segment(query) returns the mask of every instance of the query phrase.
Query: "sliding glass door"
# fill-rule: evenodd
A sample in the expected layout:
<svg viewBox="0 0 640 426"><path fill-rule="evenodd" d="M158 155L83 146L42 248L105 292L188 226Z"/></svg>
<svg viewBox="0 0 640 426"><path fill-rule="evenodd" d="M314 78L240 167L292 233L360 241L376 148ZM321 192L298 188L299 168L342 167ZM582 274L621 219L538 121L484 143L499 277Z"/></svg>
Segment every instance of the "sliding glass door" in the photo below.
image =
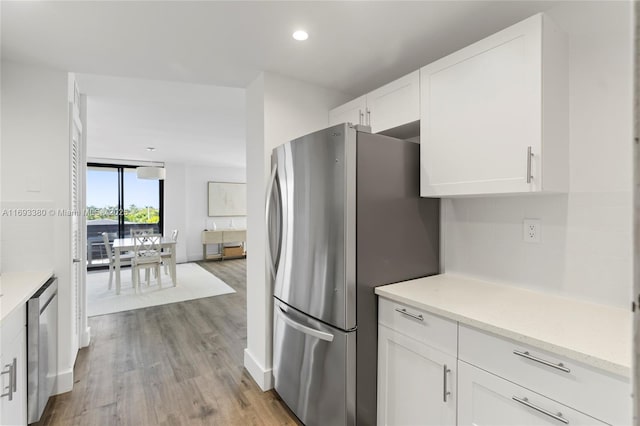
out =
<svg viewBox="0 0 640 426"><path fill-rule="evenodd" d="M137 179L135 166L112 165L89 163L87 169L87 268L103 267L108 265L108 257L102 234L107 232L110 242L117 238L129 237L132 229L149 229L156 233L162 233L163 203L163 181Z"/></svg>

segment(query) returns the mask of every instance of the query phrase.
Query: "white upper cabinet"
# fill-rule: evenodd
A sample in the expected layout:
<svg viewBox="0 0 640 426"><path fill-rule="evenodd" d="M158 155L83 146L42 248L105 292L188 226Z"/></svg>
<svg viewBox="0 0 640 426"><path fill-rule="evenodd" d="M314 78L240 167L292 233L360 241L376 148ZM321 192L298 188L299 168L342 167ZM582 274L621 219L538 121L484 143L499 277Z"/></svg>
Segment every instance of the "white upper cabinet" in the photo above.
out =
<svg viewBox="0 0 640 426"><path fill-rule="evenodd" d="M568 87L567 42L565 37L545 15L538 14L424 67L420 70L421 100L421 196L438 197L504 193L563 192L568 191Z"/></svg>
<svg viewBox="0 0 640 426"><path fill-rule="evenodd" d="M331 126L342 123L348 122L354 124L365 124L366 102L366 96L362 96L347 103L337 107L329 111L329 125Z"/></svg>
<svg viewBox="0 0 640 426"><path fill-rule="evenodd" d="M329 124L333 125L345 122L356 124L370 125L372 133L377 133L420 120L420 76L419 71L415 71L373 91L336 108L329 112Z"/></svg>
<svg viewBox="0 0 640 426"><path fill-rule="evenodd" d="M367 124L370 124L372 133L377 133L416 121L420 120L420 76L418 70L371 92L366 95L367 105Z"/></svg>

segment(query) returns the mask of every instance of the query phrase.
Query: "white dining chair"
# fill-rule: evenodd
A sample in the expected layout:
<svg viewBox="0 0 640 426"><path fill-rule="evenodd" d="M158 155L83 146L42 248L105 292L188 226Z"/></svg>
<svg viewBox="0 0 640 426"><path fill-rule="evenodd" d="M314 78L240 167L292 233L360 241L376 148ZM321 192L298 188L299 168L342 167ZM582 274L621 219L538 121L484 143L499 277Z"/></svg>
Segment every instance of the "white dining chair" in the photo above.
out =
<svg viewBox="0 0 640 426"><path fill-rule="evenodd" d="M112 287L113 275L115 267L115 255L110 242L109 239L108 233L104 232L100 235L102 235L104 245L109 262L109 275L108 288L110 291ZM120 253L120 266L130 266L133 258L133 254L129 253ZM133 281L133 274L132 279Z"/></svg>
<svg viewBox="0 0 640 426"><path fill-rule="evenodd" d="M163 260L165 274L169 275L169 262L171 258L172 253L171 250L175 250L175 245L171 248L166 248L162 250L161 256ZM170 238L172 242L177 242L179 232L177 229L173 229Z"/></svg>
<svg viewBox="0 0 640 426"><path fill-rule="evenodd" d="M153 268L155 277L160 288L162 288L160 268L162 261L160 250L161 234L142 234L133 236L134 246L134 253L132 261L132 268L134 287L137 291L140 287L139 283L140 279L139 273L141 268L145 268L145 279L148 287L150 284L150 269Z"/></svg>

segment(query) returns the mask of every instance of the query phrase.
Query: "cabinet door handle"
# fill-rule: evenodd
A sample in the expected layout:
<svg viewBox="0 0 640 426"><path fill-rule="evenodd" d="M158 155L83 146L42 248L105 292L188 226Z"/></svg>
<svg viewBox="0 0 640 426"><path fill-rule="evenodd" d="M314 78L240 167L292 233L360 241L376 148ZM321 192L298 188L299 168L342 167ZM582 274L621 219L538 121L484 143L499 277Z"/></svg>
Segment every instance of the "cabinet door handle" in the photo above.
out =
<svg viewBox="0 0 640 426"><path fill-rule="evenodd" d="M8 397L8 401L12 401L13 397L13 393L16 392L16 368L17 360L18 359L14 358L12 364L6 364L4 369L0 372L0 376L1 375L9 374L9 385L4 389L7 389L7 392L3 392L0 397Z"/></svg>
<svg viewBox="0 0 640 426"><path fill-rule="evenodd" d="M513 354L520 356L553 368L557 369L566 373L570 373L571 370L569 368L565 367L563 363L556 364L533 355L532 355L527 351L522 352L514 349Z"/></svg>
<svg viewBox="0 0 640 426"><path fill-rule="evenodd" d="M17 358L15 358L13 359L12 370L12 376L13 374L12 383L12 391L15 393L17 390Z"/></svg>
<svg viewBox="0 0 640 426"><path fill-rule="evenodd" d="M527 164L526 181L527 183L531 183L533 177L532 174L532 159L533 155L531 146L528 146L527 151Z"/></svg>
<svg viewBox="0 0 640 426"><path fill-rule="evenodd" d="M367 118L367 125L370 126L371 124L371 119L370 121L371 113L371 112L367 106L366 110Z"/></svg>
<svg viewBox="0 0 640 426"><path fill-rule="evenodd" d="M364 115L361 109L359 111L359 124L361 125L365 123L363 123L364 117Z"/></svg>
<svg viewBox="0 0 640 426"><path fill-rule="evenodd" d="M420 314L418 315L408 312L405 308L399 309L401 308L397 308L394 310L402 314L410 317L420 321L424 321L424 317Z"/></svg>
<svg viewBox="0 0 640 426"><path fill-rule="evenodd" d="M448 389L447 382L448 384L448 373L452 372L448 368L446 364L443 367L443 402L447 403L447 398L451 393Z"/></svg>
<svg viewBox="0 0 640 426"><path fill-rule="evenodd" d="M516 395L511 398L515 401L532 409L548 416L556 420L565 424L569 424L569 421L563 417L561 412L554 413L543 408L537 406L528 401L527 397L521 398L517 397Z"/></svg>

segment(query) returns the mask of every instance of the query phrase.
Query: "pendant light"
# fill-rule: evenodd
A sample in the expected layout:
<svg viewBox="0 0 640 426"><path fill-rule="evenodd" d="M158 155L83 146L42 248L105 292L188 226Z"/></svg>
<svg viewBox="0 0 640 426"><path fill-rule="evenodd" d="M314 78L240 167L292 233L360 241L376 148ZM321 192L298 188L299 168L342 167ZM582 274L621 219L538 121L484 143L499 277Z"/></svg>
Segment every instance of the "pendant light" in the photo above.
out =
<svg viewBox="0 0 640 426"><path fill-rule="evenodd" d="M166 176L166 171L163 167L149 166L143 167L136 167L137 179L160 180L164 180Z"/></svg>
<svg viewBox="0 0 640 426"><path fill-rule="evenodd" d="M136 168L137 177L138 179L157 180L164 180L166 176L166 171L164 167L154 166L142 166ZM146 148L147 151L150 152L156 151L156 148L151 146Z"/></svg>

